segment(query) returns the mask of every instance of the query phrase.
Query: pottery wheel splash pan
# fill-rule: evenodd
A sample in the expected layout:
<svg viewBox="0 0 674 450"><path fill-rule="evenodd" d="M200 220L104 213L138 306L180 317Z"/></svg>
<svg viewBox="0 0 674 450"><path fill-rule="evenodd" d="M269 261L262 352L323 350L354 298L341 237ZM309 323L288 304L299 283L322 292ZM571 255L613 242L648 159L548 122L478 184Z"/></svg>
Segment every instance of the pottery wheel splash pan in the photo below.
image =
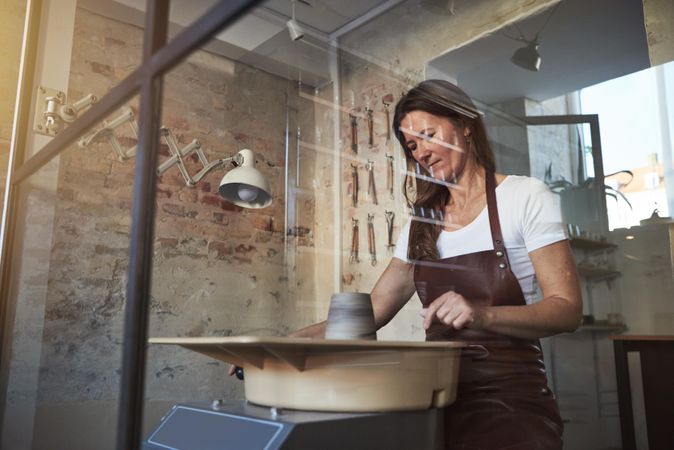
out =
<svg viewBox="0 0 674 450"><path fill-rule="evenodd" d="M301 338L240 336L234 337L172 338L151 338L150 344L177 345L244 368L245 372L245 394L248 401L266 406L317 411L365 412L411 410L445 406L455 401L461 347L465 344L457 342L422 342L355 340L324 340Z"/></svg>

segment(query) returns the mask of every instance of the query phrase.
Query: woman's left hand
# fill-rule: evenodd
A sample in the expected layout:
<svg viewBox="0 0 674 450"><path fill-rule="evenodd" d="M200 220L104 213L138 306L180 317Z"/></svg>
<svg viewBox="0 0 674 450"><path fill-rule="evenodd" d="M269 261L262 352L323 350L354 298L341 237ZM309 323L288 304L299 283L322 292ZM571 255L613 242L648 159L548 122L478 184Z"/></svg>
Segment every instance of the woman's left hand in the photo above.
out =
<svg viewBox="0 0 674 450"><path fill-rule="evenodd" d="M428 307L421 310L420 315L424 318L423 322L423 326L426 331L429 328L432 322L440 322L454 329L471 328L483 328L484 312L483 308L473 306L461 295L453 291L448 291L433 301Z"/></svg>

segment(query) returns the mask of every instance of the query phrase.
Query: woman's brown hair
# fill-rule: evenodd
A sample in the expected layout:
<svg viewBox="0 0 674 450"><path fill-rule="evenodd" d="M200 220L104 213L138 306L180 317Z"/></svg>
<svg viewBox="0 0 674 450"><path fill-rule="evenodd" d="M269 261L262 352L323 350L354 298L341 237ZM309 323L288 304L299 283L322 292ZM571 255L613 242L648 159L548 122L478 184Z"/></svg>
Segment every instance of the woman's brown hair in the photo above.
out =
<svg viewBox="0 0 674 450"><path fill-rule="evenodd" d="M408 257L411 261L426 259L434 260L439 258L436 242L442 229L442 220L444 208L450 199L450 193L445 184L436 183L426 170L418 166L406 144L401 125L403 118L412 111L423 111L437 116L449 118L459 128L467 127L469 131L467 156L476 165L490 171L494 171L494 156L488 142L484 123L477 109L468 95L452 83L442 80L428 80L422 82L405 94L397 103L392 123L393 131L404 151L408 170L403 187L405 197L415 216L421 220L412 220L409 237ZM411 194L408 189L409 177L416 178L416 190ZM410 176L409 173L419 173L423 178ZM455 177L461 177L460 172Z"/></svg>

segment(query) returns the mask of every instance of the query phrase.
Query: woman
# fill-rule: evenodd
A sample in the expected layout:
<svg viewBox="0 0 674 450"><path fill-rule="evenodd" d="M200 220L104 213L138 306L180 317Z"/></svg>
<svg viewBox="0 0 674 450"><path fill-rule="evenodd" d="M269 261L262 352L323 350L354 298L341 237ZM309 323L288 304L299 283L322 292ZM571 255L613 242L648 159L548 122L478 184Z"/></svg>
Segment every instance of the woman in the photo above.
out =
<svg viewBox="0 0 674 450"><path fill-rule="evenodd" d="M482 119L468 96L449 82L429 79L411 90L397 103L392 128L403 148L410 173L416 173L416 192L404 192L415 214L401 232L394 257L377 282L371 294L377 327L385 326L416 291L424 305L421 311L427 340L463 340L470 344L462 355L457 401L446 410L446 449L561 449L563 427L554 396L548 388L539 338L575 330L580 323L582 308L578 278L570 248L564 234L557 200L542 182L526 177L494 174L494 161ZM293 336L320 336L324 331L324 322L296 332ZM536 299L536 284L540 287L542 298Z"/></svg>

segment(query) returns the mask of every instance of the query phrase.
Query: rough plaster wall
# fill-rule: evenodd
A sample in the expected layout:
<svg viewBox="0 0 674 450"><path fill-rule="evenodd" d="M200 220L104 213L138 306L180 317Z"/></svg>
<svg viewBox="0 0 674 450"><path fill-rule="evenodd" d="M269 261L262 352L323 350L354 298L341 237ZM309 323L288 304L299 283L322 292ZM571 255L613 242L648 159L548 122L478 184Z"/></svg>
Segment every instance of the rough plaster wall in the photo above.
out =
<svg viewBox="0 0 674 450"><path fill-rule="evenodd" d="M290 330L314 323L317 319L317 308L322 309L328 299L317 297L317 284L314 279L321 270L330 270L330 263L324 266L320 255L315 250L317 238L323 239L330 238L331 227L317 221L316 213L319 193L324 190L317 176L319 168L319 155L310 144L316 142L317 131L315 106L310 96L311 88L294 82L289 82L293 87L288 99L288 118L289 134L288 157L286 161L286 168L288 175L288 197L285 205L288 216L285 266L291 290L289 294L294 306L292 310L287 310L287 323ZM322 264L314 264L320 260Z"/></svg>
<svg viewBox="0 0 674 450"><path fill-rule="evenodd" d="M645 23L650 61L652 66L656 66L674 60L674 31L671 24L674 23L674 3L670 0L643 0Z"/></svg>
<svg viewBox="0 0 674 450"><path fill-rule="evenodd" d="M12 127L18 76L26 4L26 0L8 0L0 3L0 41L2 45L0 49L0 90L0 211L4 202L4 194Z"/></svg>
<svg viewBox="0 0 674 450"><path fill-rule="evenodd" d="M222 172L214 171L194 188L186 187L175 166L159 178L155 238L155 257L150 316L150 336L216 336L244 334L271 335L283 334L300 322L295 311L295 298L313 298L313 272L286 272L284 264L284 188L286 96L297 97L296 89L282 79L204 52L197 52L165 77L163 123L174 131L181 146L198 137L209 160L230 155L245 147L255 150L258 167L270 180L275 203L262 210L245 210L222 201L216 193ZM88 439L102 439L112 446L114 426L105 426L96 414L86 415L82 411L105 411L104 417L114 417L118 393L121 335L126 283L134 161L117 162L109 145L103 141L85 149L73 148L62 153L50 265L49 284L38 395L41 407L36 420L36 448L91 448L93 441L69 442L63 430L90 418ZM80 9L77 13L69 95L72 99L91 92L101 97L139 64L143 30L103 18ZM147 371L149 407L155 402L211 400L216 397L243 398L242 383L227 377L225 364L185 350L169 347L150 347ZM288 237L288 246L312 247L313 201L305 202L297 222L302 231ZM311 129L312 114L293 115L290 119ZM136 143L127 129L120 139L126 147ZM314 268L312 251L303 257L302 265ZM146 425L156 423L164 410L158 407ZM188 164L189 173L196 173L199 167L193 157ZM312 155L306 156L307 170L314 170ZM168 150L162 145L160 161L168 156Z"/></svg>
<svg viewBox="0 0 674 450"><path fill-rule="evenodd" d="M571 182L576 182L576 158L577 135L573 126L554 125L550 126L527 126L518 119L523 116L560 115L574 113L567 110L567 96L561 96L544 102L538 102L525 98L518 98L505 103L488 105L485 109L485 121L490 141L495 154L497 170L506 173L531 176L543 180L548 166L552 163L551 180L556 181L563 178Z"/></svg>
<svg viewBox="0 0 674 450"><path fill-rule="evenodd" d="M527 132L527 128L518 118L526 115L525 99L520 98L508 102L490 105L484 108L485 116L484 118L490 144L494 153L496 170L503 173L521 175L531 175L529 147Z"/></svg>
<svg viewBox="0 0 674 450"><path fill-rule="evenodd" d="M551 181L566 180L572 183L576 181L576 167L578 140L578 133L575 126L557 125L537 126L527 127L527 138L529 145L530 175L544 181L546 171L550 166L551 172ZM528 99L524 101L526 115L537 116L574 114L567 109L566 95L542 102L538 102Z"/></svg>
<svg viewBox="0 0 674 450"><path fill-rule="evenodd" d="M301 177L297 182L298 212L304 207L313 210L313 224L311 238L314 246L298 245L293 247L297 270L313 272L314 284L313 297L297 298L298 326L308 325L326 319L331 295L340 289L335 281L339 271L337 249L340 236L336 218L340 213L339 190L340 183L335 163L339 157L339 148L336 144L335 133L338 111L335 107L336 86L333 82L319 89L303 88L298 103L301 114L310 114L311 118L302 119L298 122L304 125L294 134L299 144L296 148L298 152ZM313 159L313 168L305 167ZM317 263L311 264L306 258L312 258ZM304 229L300 224L299 231Z"/></svg>
<svg viewBox="0 0 674 450"><path fill-rule="evenodd" d="M342 186L342 204L344 213L342 217L342 290L352 292L370 292L381 273L388 264L394 249L388 246L387 225L384 211L392 211L395 215L392 241L394 245L403 224L407 219L407 209L401 187L404 177L401 171L405 166L404 156L392 132L387 142L386 135L390 124L386 120L386 111L381 98L390 93L395 99L389 107L391 119L395 103L412 84L411 80L398 78L386 69L345 52L341 60L341 100L342 111L340 123ZM419 304L411 300L393 322L379 332L378 339L423 339L417 312ZM357 219L359 228L358 239L359 243L358 262L350 261L352 237L352 219ZM368 214L374 214L373 222L376 265L372 265L368 241ZM366 166L369 160L374 162L374 178L378 205L374 203L374 198L368 192L369 175ZM387 155L393 155L394 161L393 197L387 189ZM357 116L358 151L354 152L351 148L352 137L349 113ZM352 177L352 164L358 168L358 204L354 207L352 199L354 185ZM373 147L368 146L369 137L366 108L373 109Z"/></svg>

